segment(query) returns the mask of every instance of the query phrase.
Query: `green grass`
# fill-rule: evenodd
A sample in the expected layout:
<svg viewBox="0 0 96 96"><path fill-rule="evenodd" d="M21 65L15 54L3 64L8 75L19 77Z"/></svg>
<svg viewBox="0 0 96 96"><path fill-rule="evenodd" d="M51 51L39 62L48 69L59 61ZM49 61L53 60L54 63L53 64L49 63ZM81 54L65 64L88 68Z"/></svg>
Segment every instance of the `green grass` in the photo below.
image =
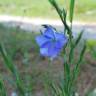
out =
<svg viewBox="0 0 96 96"><path fill-rule="evenodd" d="M88 46L92 47L96 46L96 40L88 40L87 42Z"/></svg>
<svg viewBox="0 0 96 96"><path fill-rule="evenodd" d="M25 54L31 49L34 49L32 51L36 53L38 52L38 47L36 43L35 44L35 40L36 32L35 34L32 32L26 32L17 27L18 28L7 28L1 25L0 26L0 43L4 43L5 46L8 52L8 54L10 54L13 58L19 51L19 53L24 55Z"/></svg>
<svg viewBox="0 0 96 96"><path fill-rule="evenodd" d="M56 18L57 20L58 16L56 12L52 6L48 3L48 0L0 0L0 14L16 15L17 16L19 15L24 16L35 17L50 18ZM74 16L75 20L84 21L96 21L96 0L76 0L75 13L75 18ZM68 10L69 8L69 0L57 0L57 2L60 1L59 3L61 7L64 6L65 8L65 5Z"/></svg>
<svg viewBox="0 0 96 96"><path fill-rule="evenodd" d="M88 49L93 59L96 60L96 40L88 40L87 43Z"/></svg>

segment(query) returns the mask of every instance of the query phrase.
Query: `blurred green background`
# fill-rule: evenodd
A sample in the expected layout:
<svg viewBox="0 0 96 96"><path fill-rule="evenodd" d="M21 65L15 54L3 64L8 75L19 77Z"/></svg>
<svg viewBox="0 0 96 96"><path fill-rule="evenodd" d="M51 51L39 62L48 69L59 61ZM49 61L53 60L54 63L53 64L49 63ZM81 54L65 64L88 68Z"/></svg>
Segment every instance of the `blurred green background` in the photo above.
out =
<svg viewBox="0 0 96 96"><path fill-rule="evenodd" d="M0 0L0 14L14 15L18 16L17 15L33 17L49 18L53 19L54 18L56 18L57 20L58 16L55 10L48 2L48 0ZM87 22L91 21L90 22L96 21L96 0L76 0L75 13L74 18L75 20L84 21L89 21ZM69 6L69 0L56 0L61 6L59 7L63 7L63 6L67 8L68 10Z"/></svg>

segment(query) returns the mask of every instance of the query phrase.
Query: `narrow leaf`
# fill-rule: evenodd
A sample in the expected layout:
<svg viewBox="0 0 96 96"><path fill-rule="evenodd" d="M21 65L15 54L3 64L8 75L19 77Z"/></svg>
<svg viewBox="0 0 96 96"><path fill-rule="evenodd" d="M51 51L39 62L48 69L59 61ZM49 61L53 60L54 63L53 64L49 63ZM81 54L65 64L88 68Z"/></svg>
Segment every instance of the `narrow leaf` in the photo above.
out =
<svg viewBox="0 0 96 96"><path fill-rule="evenodd" d="M87 47L85 43L84 46L81 52L80 56L76 65L74 69L74 71L75 79L77 77L79 70L80 64L82 61L83 60L86 49L86 48Z"/></svg>
<svg viewBox="0 0 96 96"><path fill-rule="evenodd" d="M4 84L3 79L2 81L2 76L0 74L0 96L7 96L6 90Z"/></svg>
<svg viewBox="0 0 96 96"><path fill-rule="evenodd" d="M82 37L84 30L82 30L78 36L75 42L74 47L76 47L80 41Z"/></svg>
<svg viewBox="0 0 96 96"><path fill-rule="evenodd" d="M70 0L70 10L69 17L70 15L69 19L72 24L73 18L74 10L75 0Z"/></svg>
<svg viewBox="0 0 96 96"><path fill-rule="evenodd" d="M22 81L20 78L19 73L12 61L10 57L9 55L8 57L8 55L3 45L4 44L0 44L0 51L3 57L6 67L10 70L16 81L15 80L17 88L19 92L21 95L22 96L24 96L24 90L22 89L24 89L21 81Z"/></svg>

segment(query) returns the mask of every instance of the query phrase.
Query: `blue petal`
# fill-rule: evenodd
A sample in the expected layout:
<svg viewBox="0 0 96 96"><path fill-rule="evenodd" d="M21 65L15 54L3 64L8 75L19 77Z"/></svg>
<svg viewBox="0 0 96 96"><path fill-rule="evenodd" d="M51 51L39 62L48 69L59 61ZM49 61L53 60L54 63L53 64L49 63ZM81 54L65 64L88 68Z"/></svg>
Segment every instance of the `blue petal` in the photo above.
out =
<svg viewBox="0 0 96 96"><path fill-rule="evenodd" d="M54 45L55 47L56 48L60 48L61 49L64 45L63 41L57 41L57 43L56 41Z"/></svg>
<svg viewBox="0 0 96 96"><path fill-rule="evenodd" d="M40 48L40 51L41 55L46 56L48 56L48 48Z"/></svg>
<svg viewBox="0 0 96 96"><path fill-rule="evenodd" d="M56 57L59 54L61 49L60 48L56 48L55 43L51 42L46 43L43 47L43 48L41 48L42 49L40 53L42 54L43 53L43 56L48 56L48 57L52 57L53 58ZM45 48L45 49L44 49Z"/></svg>
<svg viewBox="0 0 96 96"><path fill-rule="evenodd" d="M40 51L41 55L46 56L50 57L49 56L48 50L51 42L48 42L44 44L43 45L40 49Z"/></svg>
<svg viewBox="0 0 96 96"><path fill-rule="evenodd" d="M56 33L56 41L57 39L56 46L59 47L63 47L68 41L68 39L64 34L60 33Z"/></svg>
<svg viewBox="0 0 96 96"><path fill-rule="evenodd" d="M67 38L64 34L60 33L55 32L57 33L55 33L56 40L66 40Z"/></svg>
<svg viewBox="0 0 96 96"><path fill-rule="evenodd" d="M67 42L67 40L59 40L55 42L55 46L56 48L60 48L61 49Z"/></svg>
<svg viewBox="0 0 96 96"><path fill-rule="evenodd" d="M51 40L50 42L46 42L45 45L44 43L40 49L40 51L41 55L50 57L49 50L52 45L53 47Z"/></svg>
<svg viewBox="0 0 96 96"><path fill-rule="evenodd" d="M54 47L56 46L53 47L51 46L48 51L49 56L53 58L54 58L60 53L61 49Z"/></svg>
<svg viewBox="0 0 96 96"><path fill-rule="evenodd" d="M46 27L44 28L46 28L44 33L44 37L45 36L49 38L54 39L55 37L54 33L55 33L54 27L53 29L51 26L47 26L46 24Z"/></svg>
<svg viewBox="0 0 96 96"><path fill-rule="evenodd" d="M37 44L41 47L42 45L43 47L43 44L47 43L50 39L45 37L41 35L39 36L37 36L36 39Z"/></svg>

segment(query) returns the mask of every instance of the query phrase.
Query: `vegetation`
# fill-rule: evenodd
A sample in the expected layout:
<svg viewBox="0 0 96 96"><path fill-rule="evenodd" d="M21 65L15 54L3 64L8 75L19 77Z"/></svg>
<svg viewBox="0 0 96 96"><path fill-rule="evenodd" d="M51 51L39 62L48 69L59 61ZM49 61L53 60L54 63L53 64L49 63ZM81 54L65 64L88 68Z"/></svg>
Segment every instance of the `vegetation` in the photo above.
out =
<svg viewBox="0 0 96 96"><path fill-rule="evenodd" d="M51 10L55 9L57 12L59 17L63 24L64 29L64 33L59 33L56 29L49 25L44 25L42 26L46 29L38 36L37 35L39 34L32 32L25 32L23 29L22 31L18 25L16 28L8 28L1 25L0 26L0 74L0 94L3 96L9 96L13 94L15 94L18 96L36 96L36 92L38 95L38 90L42 93L41 96L45 95L48 96L75 96L76 94L82 96L94 96L96 93L95 93L90 90L93 90L96 86L95 87L96 81L93 79L96 79L96 75L88 66L95 66L96 68L95 64L93 64L92 60L94 60L92 57L96 58L96 52L94 42L96 41L90 41L82 40L83 31L80 32L76 38L73 38L72 24L74 15L75 0L71 0L68 4L67 0L63 8L63 1L59 2L59 0L49 0L50 4L52 5ZM6 4L4 3L9 9L9 6L14 9L15 4L21 4L18 8L22 5L19 1L14 1L14 3L10 0L11 1L6 1ZM27 11L25 7L23 9L23 17ZM80 79L85 71L88 75L83 76L82 80ZM66 24L68 19L70 21L70 25ZM29 4L30 7L31 5L27 0L25 4ZM40 53L39 55L38 47L40 47ZM80 0L79 4L83 3ZM48 10L46 8L45 12L48 13L46 10ZM39 5L36 0L35 2ZM89 81L89 76L90 78L91 81ZM34 12L39 12L38 10ZM50 12L49 10L50 15L52 11ZM82 12L84 11L80 11L78 12ZM82 82L86 80L86 82ZM89 83L87 82L91 82L91 84ZM56 58L53 57L56 56ZM66 14L69 13L68 15ZM65 36L66 38L63 37ZM56 53L58 52L59 54ZM87 53L92 53L90 54ZM58 59L57 57L58 54ZM89 72L90 74L87 73ZM95 77L93 78L90 77ZM92 71L92 75L91 72Z"/></svg>
<svg viewBox="0 0 96 96"><path fill-rule="evenodd" d="M25 16L34 17L49 18L58 18L57 14L56 13L56 12L53 7L52 8L48 2L47 1L49 0L22 0L24 1L20 0L0 0L0 14L14 15L19 16ZM77 20L82 21L89 21L93 22L91 21L95 22L96 20L96 0L76 0L75 13L74 17L76 17L73 19ZM64 6L68 6L65 8L69 9L69 5L68 4L69 0L57 0L57 1L60 5L60 7Z"/></svg>

